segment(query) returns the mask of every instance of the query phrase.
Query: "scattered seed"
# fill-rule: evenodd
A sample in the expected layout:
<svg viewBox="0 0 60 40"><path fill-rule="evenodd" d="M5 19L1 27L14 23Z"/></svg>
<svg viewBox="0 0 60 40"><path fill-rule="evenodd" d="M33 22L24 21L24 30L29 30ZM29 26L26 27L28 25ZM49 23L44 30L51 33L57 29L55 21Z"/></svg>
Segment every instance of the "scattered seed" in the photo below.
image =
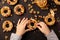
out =
<svg viewBox="0 0 60 40"><path fill-rule="evenodd" d="M8 36L5 36L5 40L9 39L8 38Z"/></svg>
<svg viewBox="0 0 60 40"><path fill-rule="evenodd" d="M29 10L33 7L31 6L27 8L29 9L27 10Z"/></svg>
<svg viewBox="0 0 60 40"><path fill-rule="evenodd" d="M39 18L41 18L43 17L39 15Z"/></svg>
<svg viewBox="0 0 60 40"><path fill-rule="evenodd" d="M45 18L45 16L42 17Z"/></svg>
<svg viewBox="0 0 60 40"><path fill-rule="evenodd" d="M36 11L33 11L34 14L36 14Z"/></svg>
<svg viewBox="0 0 60 40"><path fill-rule="evenodd" d="M27 1L28 0L24 0L25 4Z"/></svg>
<svg viewBox="0 0 60 40"><path fill-rule="evenodd" d="M34 9L31 9L32 12Z"/></svg>
<svg viewBox="0 0 60 40"><path fill-rule="evenodd" d="M41 12L37 11L37 15L38 14Z"/></svg>
<svg viewBox="0 0 60 40"><path fill-rule="evenodd" d="M33 10L35 9L31 9L29 13L33 13Z"/></svg>
<svg viewBox="0 0 60 40"><path fill-rule="evenodd" d="M33 6L30 4L28 4L28 10L30 10Z"/></svg>
<svg viewBox="0 0 60 40"><path fill-rule="evenodd" d="M34 2L31 3L34 4Z"/></svg>
<svg viewBox="0 0 60 40"><path fill-rule="evenodd" d="M34 15L35 18L37 18L37 15Z"/></svg>
<svg viewBox="0 0 60 40"><path fill-rule="evenodd" d="M29 8L31 5L32 4L28 4Z"/></svg>
<svg viewBox="0 0 60 40"><path fill-rule="evenodd" d="M31 9L29 12L30 13L32 13Z"/></svg>

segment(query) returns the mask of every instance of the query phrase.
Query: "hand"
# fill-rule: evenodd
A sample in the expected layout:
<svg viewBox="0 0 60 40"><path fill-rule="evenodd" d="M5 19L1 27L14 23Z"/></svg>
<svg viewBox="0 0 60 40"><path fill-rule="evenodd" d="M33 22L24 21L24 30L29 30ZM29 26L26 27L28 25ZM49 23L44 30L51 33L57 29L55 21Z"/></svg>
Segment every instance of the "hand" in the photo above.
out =
<svg viewBox="0 0 60 40"><path fill-rule="evenodd" d="M37 23L37 27L40 31L46 35L47 35L51 32L50 31L48 27L44 22L39 22L41 23Z"/></svg>
<svg viewBox="0 0 60 40"><path fill-rule="evenodd" d="M25 28L28 22L28 18L23 18L21 22L20 18L17 24L16 33L16 34L20 36L22 36L25 32L30 31L30 29L26 29L25 31Z"/></svg>

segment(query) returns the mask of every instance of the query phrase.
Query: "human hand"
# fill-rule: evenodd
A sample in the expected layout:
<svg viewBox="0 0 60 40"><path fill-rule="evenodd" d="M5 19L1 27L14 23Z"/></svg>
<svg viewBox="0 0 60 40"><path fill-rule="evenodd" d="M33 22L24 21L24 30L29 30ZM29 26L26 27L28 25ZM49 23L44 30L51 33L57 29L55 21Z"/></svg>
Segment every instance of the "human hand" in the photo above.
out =
<svg viewBox="0 0 60 40"><path fill-rule="evenodd" d="M37 27L40 31L46 35L47 35L51 32L50 31L48 27L44 22L39 22L41 23L37 23Z"/></svg>
<svg viewBox="0 0 60 40"><path fill-rule="evenodd" d="M16 34L22 36L25 32L30 31L30 29L26 29L25 31L25 28L28 22L28 18L23 18L21 22L20 18L17 24L16 30Z"/></svg>

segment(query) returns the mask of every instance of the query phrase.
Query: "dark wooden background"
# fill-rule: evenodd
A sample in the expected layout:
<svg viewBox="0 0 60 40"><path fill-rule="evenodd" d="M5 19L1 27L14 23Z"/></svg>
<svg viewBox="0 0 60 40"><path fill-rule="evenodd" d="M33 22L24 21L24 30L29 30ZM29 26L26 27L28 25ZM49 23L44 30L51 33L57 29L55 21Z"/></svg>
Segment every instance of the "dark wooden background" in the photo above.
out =
<svg viewBox="0 0 60 40"><path fill-rule="evenodd" d="M27 18L33 17L34 18L34 15L30 14L28 10L28 4L31 4L31 1L30 0L28 0L28 2L26 3L23 2L23 0L18 0L18 3L16 4L16 5L13 6L8 5L7 3L3 4L3 5L1 4L1 0L0 0L0 4L1 4L0 6L0 10L3 6L9 6L11 9L12 10L12 16L10 17L5 18L0 14L0 19L2 19L2 20L0 20L0 40L5 40L5 36L7 35L8 36L8 40L10 39L10 36L12 32L15 32L16 29L15 28L16 28L16 24L17 24L18 19L20 18L21 20L23 17L27 17ZM49 9L48 10L42 10L35 4L33 5L33 7L36 10L40 11L40 14L39 15L46 16L49 13L49 9L57 8L58 9L57 12L55 12L56 13L55 18L56 18L56 23L53 26L48 26L50 29L53 29L59 38L60 38L60 22L57 22L57 18L59 17L60 18L60 6L56 5L52 0L48 0L48 5L49 5L48 7L49 7ZM26 34L23 35L22 40L47 40L46 37L37 29L30 32L27 32ZM5 20L9 20L13 22L14 26L11 32L3 32L3 29L2 29L2 24ZM16 14L15 15L13 10L14 6L16 6L17 4L22 4L25 7L25 13L22 16L18 16ZM43 21L43 19L38 18L38 20L40 20ZM37 14L36 14L38 16ZM2 5L2 6L1 5Z"/></svg>

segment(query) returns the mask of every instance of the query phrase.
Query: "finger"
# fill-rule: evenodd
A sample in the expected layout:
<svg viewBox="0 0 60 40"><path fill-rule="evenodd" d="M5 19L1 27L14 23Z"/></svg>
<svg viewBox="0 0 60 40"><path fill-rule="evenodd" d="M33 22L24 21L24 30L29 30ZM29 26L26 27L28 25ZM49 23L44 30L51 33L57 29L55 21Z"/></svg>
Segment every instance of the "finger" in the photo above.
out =
<svg viewBox="0 0 60 40"><path fill-rule="evenodd" d="M44 23L45 22L41 22L37 24L38 26L43 27Z"/></svg>
<svg viewBox="0 0 60 40"><path fill-rule="evenodd" d="M20 20L19 18L17 25L20 24Z"/></svg>
<svg viewBox="0 0 60 40"><path fill-rule="evenodd" d="M21 23L24 22L25 18L26 17L24 17L21 22Z"/></svg>
<svg viewBox="0 0 60 40"><path fill-rule="evenodd" d="M28 18L26 18L23 23L24 25L28 20Z"/></svg>
<svg viewBox="0 0 60 40"><path fill-rule="evenodd" d="M35 25L37 26L35 27L39 26L41 28L43 27L39 25L41 24L39 23Z"/></svg>
<svg viewBox="0 0 60 40"><path fill-rule="evenodd" d="M31 31L31 29L26 29L25 32Z"/></svg>
<svg viewBox="0 0 60 40"><path fill-rule="evenodd" d="M24 29L28 23L28 20L27 20L24 25Z"/></svg>
<svg viewBox="0 0 60 40"><path fill-rule="evenodd" d="M41 21L40 26L44 27L47 26L43 21L42 23Z"/></svg>

